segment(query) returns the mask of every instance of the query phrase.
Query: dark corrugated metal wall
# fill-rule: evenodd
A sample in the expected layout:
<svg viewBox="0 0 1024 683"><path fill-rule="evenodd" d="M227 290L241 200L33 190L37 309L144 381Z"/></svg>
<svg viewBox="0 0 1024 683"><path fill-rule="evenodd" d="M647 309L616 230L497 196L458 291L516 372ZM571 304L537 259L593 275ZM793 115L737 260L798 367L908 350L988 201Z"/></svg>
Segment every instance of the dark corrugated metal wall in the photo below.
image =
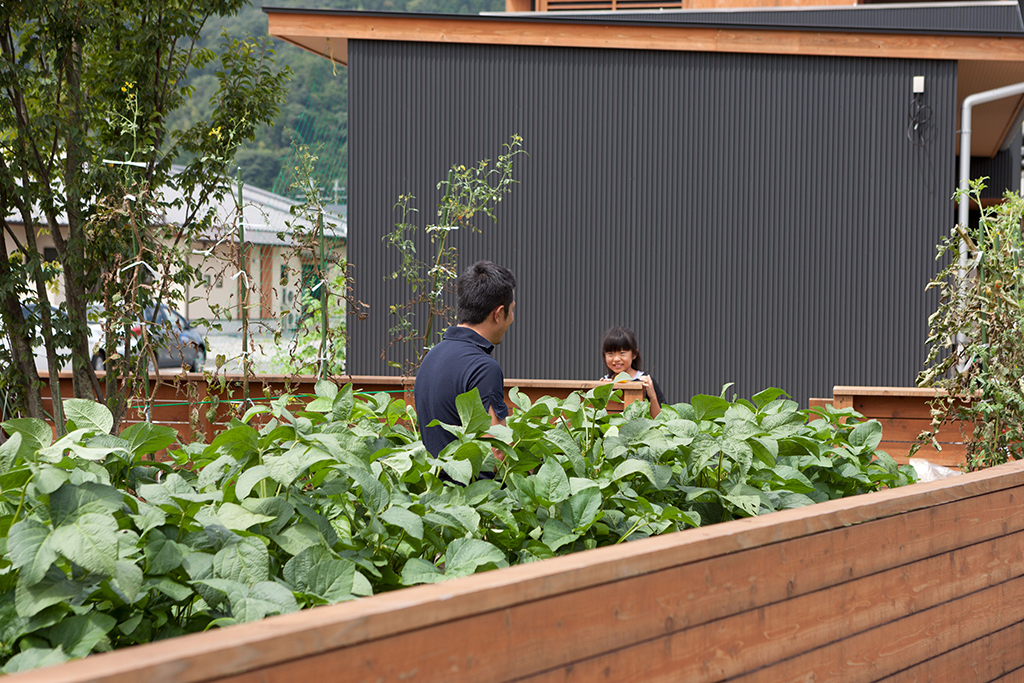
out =
<svg viewBox="0 0 1024 683"><path fill-rule="evenodd" d="M350 324L349 370L354 373L387 373L379 353L387 345L388 305L408 296L384 277L399 261L380 240L397 218L392 208L399 193L417 194L421 223L430 219L439 196L434 187L450 165L494 156L513 132L522 135L530 155L519 163L519 184L498 211L498 223L480 222L483 234L457 234L461 266L485 257L511 267L519 278L517 320L496 353L508 377L595 378L603 371L599 356L600 336L613 324L629 325L638 332L646 363L672 401L718 390L731 381L742 396L777 385L800 399L830 394L833 384L912 385L925 353L926 318L935 304L922 291L934 269L934 243L947 229L954 178L956 65L950 62L423 44L350 41L350 169L349 258L355 266L356 295L371 306L368 319ZM933 107L926 147L916 147L904 137L914 75L926 76L926 102Z"/></svg>

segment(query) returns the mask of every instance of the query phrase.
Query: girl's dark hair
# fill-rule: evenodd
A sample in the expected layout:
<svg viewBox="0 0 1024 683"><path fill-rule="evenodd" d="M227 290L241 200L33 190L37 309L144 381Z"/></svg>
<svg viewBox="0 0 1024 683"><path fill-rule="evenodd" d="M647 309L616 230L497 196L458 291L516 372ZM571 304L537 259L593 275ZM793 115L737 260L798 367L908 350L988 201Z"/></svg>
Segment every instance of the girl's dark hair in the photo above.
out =
<svg viewBox="0 0 1024 683"><path fill-rule="evenodd" d="M622 327L613 327L605 333L602 343L602 355L610 352L626 350L633 351L634 357L631 366L634 370L642 370L642 363L636 335L631 329Z"/></svg>

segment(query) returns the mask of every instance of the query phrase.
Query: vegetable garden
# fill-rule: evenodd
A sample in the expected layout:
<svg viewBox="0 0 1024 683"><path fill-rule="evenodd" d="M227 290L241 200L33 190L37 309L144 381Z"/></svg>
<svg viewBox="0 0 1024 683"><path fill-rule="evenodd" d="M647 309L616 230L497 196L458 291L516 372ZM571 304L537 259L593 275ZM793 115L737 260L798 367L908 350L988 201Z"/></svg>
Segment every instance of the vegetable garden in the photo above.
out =
<svg viewBox="0 0 1024 683"><path fill-rule="evenodd" d="M508 427L493 427L476 394L459 397L460 425L449 427L458 438L435 460L421 447L414 410L386 394L358 394L321 380L312 403L296 406L286 396L248 411L206 444L177 445L173 429L141 422L111 436L112 417L103 405L79 399L65 400L68 433L54 442L52 427L37 419L15 419L2 424L10 437L0 448L0 656L7 674L98 652L393 590L671 532L911 483L914 472L877 450L882 427L849 409L801 410L778 389L767 389L747 401L705 395L665 409L656 421L649 418L644 403L631 403L621 415L607 411L615 387L606 384L561 400L548 397L533 401L515 390ZM152 459L166 448L174 461ZM494 479L478 479L478 474L496 470Z"/></svg>

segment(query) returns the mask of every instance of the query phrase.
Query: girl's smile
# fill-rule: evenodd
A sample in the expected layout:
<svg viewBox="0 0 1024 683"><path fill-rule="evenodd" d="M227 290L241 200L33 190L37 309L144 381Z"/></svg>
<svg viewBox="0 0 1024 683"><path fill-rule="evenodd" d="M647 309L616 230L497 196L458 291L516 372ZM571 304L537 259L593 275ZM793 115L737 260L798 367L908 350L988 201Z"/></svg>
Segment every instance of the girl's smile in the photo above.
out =
<svg viewBox="0 0 1024 683"><path fill-rule="evenodd" d="M631 367L635 356L632 350L626 349L611 351L604 353L605 362L613 377L621 372L625 372L634 378L637 372Z"/></svg>

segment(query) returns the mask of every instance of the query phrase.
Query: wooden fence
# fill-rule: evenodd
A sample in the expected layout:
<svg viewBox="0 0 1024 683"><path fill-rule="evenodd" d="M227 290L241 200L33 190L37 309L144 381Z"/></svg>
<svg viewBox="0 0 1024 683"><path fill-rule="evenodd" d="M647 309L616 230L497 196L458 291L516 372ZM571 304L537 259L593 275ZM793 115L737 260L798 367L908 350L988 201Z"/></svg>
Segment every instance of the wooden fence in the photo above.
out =
<svg viewBox="0 0 1024 683"><path fill-rule="evenodd" d="M164 683L282 683L289 681L404 683L630 681L657 682L777 681L1022 681L1024 670L1024 463L1011 463L976 473L658 537L477 575L437 585L415 587L352 602L122 650L11 677L10 683Z"/></svg>

